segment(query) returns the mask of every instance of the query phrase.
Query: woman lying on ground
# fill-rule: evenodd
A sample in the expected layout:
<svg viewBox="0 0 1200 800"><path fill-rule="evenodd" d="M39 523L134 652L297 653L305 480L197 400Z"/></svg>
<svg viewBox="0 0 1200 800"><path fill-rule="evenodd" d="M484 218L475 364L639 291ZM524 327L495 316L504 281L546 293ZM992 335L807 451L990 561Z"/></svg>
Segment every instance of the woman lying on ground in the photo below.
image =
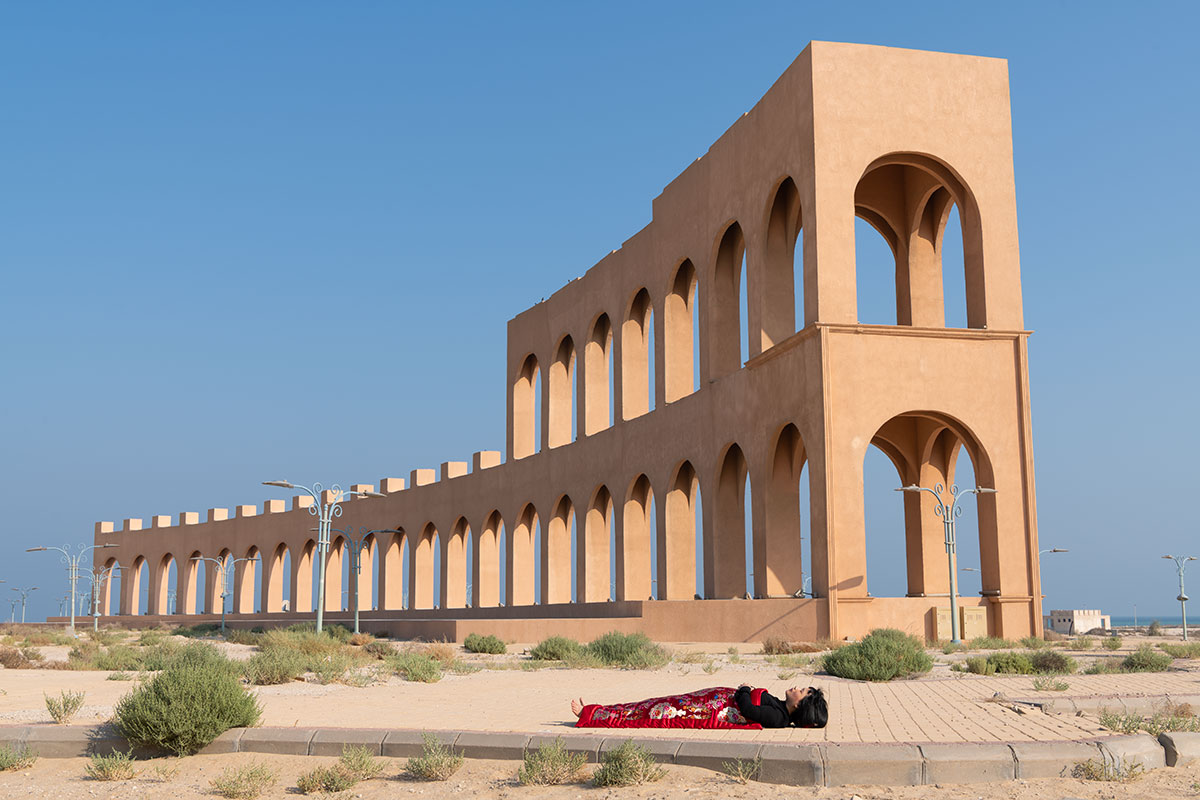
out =
<svg viewBox="0 0 1200 800"><path fill-rule="evenodd" d="M585 704L582 698L571 701L572 712L579 718L575 727L635 727L741 729L780 728L791 726L813 728L824 728L828 718L827 703L821 689L792 687L786 691L784 701L772 696L763 689L743 685L737 689L717 687L680 695L652 698L638 702L607 705Z"/></svg>

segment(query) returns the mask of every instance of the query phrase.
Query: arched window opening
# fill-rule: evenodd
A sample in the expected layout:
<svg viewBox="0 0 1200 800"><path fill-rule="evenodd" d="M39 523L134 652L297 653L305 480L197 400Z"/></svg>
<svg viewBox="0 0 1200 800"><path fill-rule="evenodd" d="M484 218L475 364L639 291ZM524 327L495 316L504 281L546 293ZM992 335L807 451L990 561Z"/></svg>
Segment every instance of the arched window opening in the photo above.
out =
<svg viewBox="0 0 1200 800"><path fill-rule="evenodd" d="M470 608L475 606L473 589L475 556L475 535L468 525L464 545L465 556L464 583L464 602L466 607Z"/></svg>
<svg viewBox="0 0 1200 800"><path fill-rule="evenodd" d="M283 552L282 560L281 589L281 597L280 610L285 611L293 611L295 607L292 595L292 583L291 579L292 571L292 561L290 549L285 546Z"/></svg>
<svg viewBox="0 0 1200 800"><path fill-rule="evenodd" d="M407 595L405 591L406 583L405 552L407 545L404 528L397 527L393 533L385 534L382 556L379 560L377 584L379 585L377 607L386 610L400 610L404 608Z"/></svg>
<svg viewBox="0 0 1200 800"><path fill-rule="evenodd" d="M575 419L575 347L571 336L565 336L559 345L549 373L549 410L548 427L549 447L554 448L574 441L576 428Z"/></svg>
<svg viewBox="0 0 1200 800"><path fill-rule="evenodd" d="M705 533L702 491L697 483L695 494L694 525L695 571L695 599L706 599L712 596L707 589L706 570L707 557L705 551L706 531Z"/></svg>
<svg viewBox="0 0 1200 800"><path fill-rule="evenodd" d="M294 588L294 606L293 611L299 613L306 613L314 611L316 607L314 603L315 594L313 589L314 585L316 553L316 542L311 539L304 544L296 558L293 584Z"/></svg>
<svg viewBox="0 0 1200 800"><path fill-rule="evenodd" d="M650 554L649 571L651 582L649 597L654 600L660 599L659 580L659 557L658 553L659 547L657 505L653 493L650 494L650 504L648 517L650 525L649 534L649 550Z"/></svg>
<svg viewBox="0 0 1200 800"><path fill-rule="evenodd" d="M782 182L773 199L768 225L763 273L762 310L760 329L760 346L762 351L769 349L804 327L803 285L804 287L801 207L797 188L790 177Z"/></svg>
<svg viewBox="0 0 1200 800"><path fill-rule="evenodd" d="M504 580L505 567L504 562L503 522L498 512L493 510L488 516L478 536L478 552L472 566L472 607L489 608L499 606L505 597Z"/></svg>
<svg viewBox="0 0 1200 800"><path fill-rule="evenodd" d="M739 329L739 367L745 364L751 357L749 322L747 267L745 250L743 251L738 278L739 318L740 322Z"/></svg>
<svg viewBox="0 0 1200 800"><path fill-rule="evenodd" d="M897 325L897 303L895 291L896 258L888 241L876 227L861 217L855 217L855 251L858 310L857 321L863 324Z"/></svg>
<svg viewBox="0 0 1200 800"><path fill-rule="evenodd" d="M709 309L710 318L709 331L709 367L712 378L719 378L740 368L746 359L742 357L747 351L743 322L745 315L741 310L744 305L742 294L745 254L744 238L740 226L734 222L724 233L717 251Z"/></svg>
<svg viewBox="0 0 1200 800"><path fill-rule="evenodd" d="M760 596L771 597L795 596L805 590L804 571L808 561L803 546L809 535L807 498L808 493L805 450L797 426L788 423L781 431L776 440L766 491L764 538L759 570L763 572L754 585Z"/></svg>
<svg viewBox="0 0 1200 800"><path fill-rule="evenodd" d="M659 563L658 583L659 597L668 600L690 600L698 593L697 587L703 585L702 560L702 519L698 514L699 482L691 462L685 461L678 465L666 491L664 513L664 528L661 547L658 553Z"/></svg>
<svg viewBox="0 0 1200 800"><path fill-rule="evenodd" d="M411 549L411 565L409 571L409 585L410 609L434 609L437 596L437 571L438 529L431 523L427 523Z"/></svg>
<svg viewBox="0 0 1200 800"><path fill-rule="evenodd" d="M345 539L337 535L331 542L326 554L324 596L324 612L334 612L343 610L346 586L343 581L345 573L344 566L347 559L343 558L345 546Z"/></svg>
<svg viewBox="0 0 1200 800"><path fill-rule="evenodd" d="M167 554L162 558L156 595L154 613L161 615L170 615L175 613L175 603L177 587L177 564L173 554ZM90 600L87 608L90 613Z"/></svg>
<svg viewBox="0 0 1200 800"><path fill-rule="evenodd" d="M542 593L544 589L542 581L543 576L542 569L544 552L540 519L535 517L531 533L532 541L533 559L532 570L534 583L533 592L533 604L537 605L541 604Z"/></svg>
<svg viewBox="0 0 1200 800"><path fill-rule="evenodd" d="M648 292L643 288L637 292L632 301L622 327L622 418L626 420L636 418L648 412L652 406L649 396L653 389L651 341L652 343L652 305Z"/></svg>
<svg viewBox="0 0 1200 800"><path fill-rule="evenodd" d="M864 524L866 540L866 566L867 594L876 597L904 597L908 587L904 495L893 490L907 484L890 458L877 445L872 444L868 449L864 463L863 481L865 502L864 509Z"/></svg>
<svg viewBox="0 0 1200 800"><path fill-rule="evenodd" d="M441 599L440 608L462 608L466 606L468 596L466 589L470 575L468 562L470 527L465 518L460 517L454 524L451 534L445 541L443 589L438 593Z"/></svg>
<svg viewBox="0 0 1200 800"><path fill-rule="evenodd" d="M746 560L747 534L745 493L748 471L746 461L739 446L733 443L727 450L719 468L713 519L714 529L708 552L711 556L712 596L719 599L741 597L747 590L747 573L751 562Z"/></svg>
<svg viewBox="0 0 1200 800"><path fill-rule="evenodd" d="M582 562L578 569L578 579L582 585L578 592L583 603L603 602L611 597L612 572L613 502L607 487L599 486L594 493L585 518L584 543L581 554Z"/></svg>
<svg viewBox="0 0 1200 800"><path fill-rule="evenodd" d="M285 598L290 590L290 582L287 578L290 558L287 552L286 544L280 543L268 554L264 554L265 561L262 580L262 590L263 598L261 610L270 613L281 613L284 609Z"/></svg>
<svg viewBox="0 0 1200 800"><path fill-rule="evenodd" d="M557 604L573 602L573 555L574 547L572 532L574 521L574 512L572 503L569 497L564 494L557 502L547 527L545 547L545 559L538 562L543 568L542 576L543 602L547 604Z"/></svg>
<svg viewBox="0 0 1200 800"><path fill-rule="evenodd" d="M109 559L104 565L106 577L101 585L100 608L102 616L113 616L118 614L121 594L121 567L117 559Z"/></svg>
<svg viewBox="0 0 1200 800"><path fill-rule="evenodd" d="M133 587L134 597L133 609L135 614L144 616L148 614L149 598L149 566L147 560L141 556L135 562L134 571L135 575Z"/></svg>
<svg viewBox="0 0 1200 800"><path fill-rule="evenodd" d="M752 498L752 488L749 474L747 471L743 489L744 527L744 556L746 567L745 585L746 589L746 595L751 598L760 596L756 591L755 574L756 563L754 558L755 552L753 537Z"/></svg>
<svg viewBox="0 0 1200 800"><path fill-rule="evenodd" d="M252 546L246 552L244 557L253 560L242 561L236 564L234 578L236 587L234 605L238 613L256 613L260 611L261 564L262 559L258 548Z"/></svg>
<svg viewBox="0 0 1200 800"><path fill-rule="evenodd" d="M379 542L376 534L366 534L361 542L358 551L354 553L356 569L351 573L351 585L355 593L360 611L378 609L377 600L378 584L374 579L376 562L379 556ZM349 608L353 609L353 603Z"/></svg>
<svg viewBox="0 0 1200 800"><path fill-rule="evenodd" d="M622 546L615 557L621 559L623 578L623 592L613 599L644 600L652 596L655 573L655 563L654 522L652 517L654 493L648 478L644 474L638 476L630 485L624 502L622 532Z"/></svg>
<svg viewBox="0 0 1200 800"><path fill-rule="evenodd" d="M672 402L690 394L699 388L699 317L697 297L697 278L695 269L689 260L684 260L677 270L664 304L664 394L667 402Z"/></svg>
<svg viewBox="0 0 1200 800"><path fill-rule="evenodd" d="M592 435L613 425L612 415L613 399L612 344L612 326L607 314L602 314L595 322L585 348L584 365L585 417L584 426L586 435Z"/></svg>
<svg viewBox="0 0 1200 800"><path fill-rule="evenodd" d="M204 614L211 613L211 609L214 607L209 590L208 573L208 562L202 559L200 551L194 551L189 558L189 565L190 585L185 602L185 613Z"/></svg>
<svg viewBox="0 0 1200 800"><path fill-rule="evenodd" d="M508 606L524 606L533 605L537 598L538 571L536 558L537 550L536 539L540 530L540 524L536 510L531 504L527 504L518 516L508 546Z"/></svg>
<svg viewBox="0 0 1200 800"><path fill-rule="evenodd" d="M951 204L949 212L942 230L937 250L942 267L943 293L945 308L945 325L949 328L967 328L967 306L964 282L957 278L965 273L965 263L963 249L963 231L957 204Z"/></svg>
<svg viewBox="0 0 1200 800"><path fill-rule="evenodd" d="M537 452L540 433L540 372L536 356L530 354L522 364L514 383L513 394L513 457L517 459L527 457Z"/></svg>

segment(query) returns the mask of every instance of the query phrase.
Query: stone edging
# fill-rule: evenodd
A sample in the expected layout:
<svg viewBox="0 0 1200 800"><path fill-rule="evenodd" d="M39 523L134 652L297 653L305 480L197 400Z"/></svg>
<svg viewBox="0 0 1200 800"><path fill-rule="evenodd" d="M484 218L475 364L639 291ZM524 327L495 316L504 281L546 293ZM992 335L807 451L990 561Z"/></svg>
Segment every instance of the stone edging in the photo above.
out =
<svg viewBox="0 0 1200 800"><path fill-rule="evenodd" d="M420 754L426 732L470 758L521 760L525 751L562 738L569 751L586 754L590 763L629 738L648 749L657 761L720 770L727 761L762 759L759 781L778 784L832 786L852 784L907 785L996 781L1064 776L1079 762L1099 758L1108 763L1140 764L1145 770L1200 762L1200 733L1163 733L1156 739L1148 735L1118 736L1092 742L1024 742L981 744L877 744L843 743L793 744L701 740L639 739L637 735L569 734L560 737L546 734L334 728L244 728L227 731L202 750L203 754L250 752L269 754L339 756L344 746L364 746L381 757L410 757ZM46 758L75 757L128 749L128 743L109 726L0 726L0 746L23 745Z"/></svg>

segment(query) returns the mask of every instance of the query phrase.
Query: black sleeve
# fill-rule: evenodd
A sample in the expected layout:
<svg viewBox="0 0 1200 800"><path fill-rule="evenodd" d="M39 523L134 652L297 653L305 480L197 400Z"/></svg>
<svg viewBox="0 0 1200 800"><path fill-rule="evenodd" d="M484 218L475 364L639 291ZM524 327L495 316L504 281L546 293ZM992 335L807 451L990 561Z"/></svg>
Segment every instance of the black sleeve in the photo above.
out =
<svg viewBox="0 0 1200 800"><path fill-rule="evenodd" d="M790 718L783 703L765 692L761 692L759 705L755 705L753 701L753 690L748 687L740 687L735 694L734 699L742 715L748 720L759 724L766 728L782 728L790 726Z"/></svg>

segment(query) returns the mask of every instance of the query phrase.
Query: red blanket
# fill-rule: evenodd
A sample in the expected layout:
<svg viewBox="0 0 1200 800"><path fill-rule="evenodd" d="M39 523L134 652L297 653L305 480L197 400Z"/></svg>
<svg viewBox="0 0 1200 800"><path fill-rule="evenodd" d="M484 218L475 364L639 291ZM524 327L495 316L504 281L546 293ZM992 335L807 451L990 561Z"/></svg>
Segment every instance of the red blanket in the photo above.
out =
<svg viewBox="0 0 1200 800"><path fill-rule="evenodd" d="M760 724L750 722L741 714L733 701L735 688L715 687L686 694L654 698L632 703L608 705L589 704L584 707L576 727L746 729L761 729Z"/></svg>

